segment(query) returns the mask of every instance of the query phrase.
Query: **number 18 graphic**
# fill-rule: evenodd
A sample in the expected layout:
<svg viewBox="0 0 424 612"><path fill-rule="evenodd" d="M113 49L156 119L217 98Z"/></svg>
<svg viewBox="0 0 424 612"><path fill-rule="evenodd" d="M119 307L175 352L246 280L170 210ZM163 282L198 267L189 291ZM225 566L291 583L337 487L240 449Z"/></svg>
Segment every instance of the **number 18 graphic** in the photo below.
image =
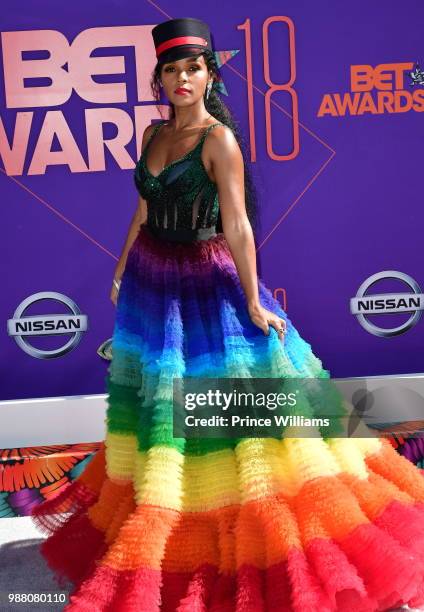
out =
<svg viewBox="0 0 424 612"><path fill-rule="evenodd" d="M299 153L299 135L298 102L297 94L293 87L296 76L296 69L294 23L290 18L285 16L273 16L267 18L263 24L262 31L263 59L264 79L268 86L265 96L265 115L267 152L271 159L280 161L294 159ZM292 122L293 138L292 149L287 155L280 155L274 152L272 145L271 100L274 91L285 91L290 95L292 102ZM271 80L269 58L269 25L275 22L282 22L287 24L289 37L289 50L288 59L290 63L290 77L286 83L275 83ZM255 122L253 88L251 34L250 18L236 28L245 31L245 43L246 55L249 131L251 154L251 161L256 161L256 145Z"/></svg>

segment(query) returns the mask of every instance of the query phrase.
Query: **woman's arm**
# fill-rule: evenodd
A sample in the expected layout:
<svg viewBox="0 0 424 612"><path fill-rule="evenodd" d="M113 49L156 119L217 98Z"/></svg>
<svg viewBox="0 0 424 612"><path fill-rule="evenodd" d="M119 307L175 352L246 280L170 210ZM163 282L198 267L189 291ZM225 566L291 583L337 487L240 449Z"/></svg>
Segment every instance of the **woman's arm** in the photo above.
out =
<svg viewBox="0 0 424 612"><path fill-rule="evenodd" d="M140 224L146 223L147 219L147 205L145 200L139 195L138 201L138 205L131 221L126 240L117 264L115 270L114 278L118 280L120 279L123 273L125 266L128 253L138 233ZM143 151L151 132L155 126L149 125L144 131L142 139L141 153Z"/></svg>
<svg viewBox="0 0 424 612"><path fill-rule="evenodd" d="M139 195L138 205L131 221L124 246L114 271L114 279L118 281L120 280L124 271L128 254L135 239L138 233L140 225L145 223L147 219L147 206L145 200Z"/></svg>
<svg viewBox="0 0 424 612"><path fill-rule="evenodd" d="M119 283L124 271L128 254L138 234L140 225L146 223L147 219L147 203L140 195L138 198L138 205L132 218L122 252L116 265L113 278L119 285ZM143 151L151 132L155 126L149 125L144 131L142 139L142 151ZM113 303L116 305L118 290L113 282L110 296Z"/></svg>
<svg viewBox="0 0 424 612"><path fill-rule="evenodd" d="M261 306L259 297L256 258L256 250L252 228L246 212L244 184L244 160L236 138L230 129L225 127L217 127L209 134L205 144L206 152L209 156L217 186L220 210L224 235L232 255L246 298L249 314L253 322L268 335L270 323L277 331L285 327L285 321L270 311Z"/></svg>

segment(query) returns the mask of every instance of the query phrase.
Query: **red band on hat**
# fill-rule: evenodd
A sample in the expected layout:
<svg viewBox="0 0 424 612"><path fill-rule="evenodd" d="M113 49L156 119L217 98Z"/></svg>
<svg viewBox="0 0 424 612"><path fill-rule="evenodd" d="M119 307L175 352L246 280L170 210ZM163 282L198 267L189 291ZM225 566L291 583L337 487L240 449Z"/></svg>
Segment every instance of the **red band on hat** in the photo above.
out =
<svg viewBox="0 0 424 612"><path fill-rule="evenodd" d="M170 48L181 45L188 44L195 44L201 46L207 46L208 43L207 40L201 37L191 36L180 36L182 37L177 37L169 40L159 45L156 49L156 55L157 57L164 51Z"/></svg>

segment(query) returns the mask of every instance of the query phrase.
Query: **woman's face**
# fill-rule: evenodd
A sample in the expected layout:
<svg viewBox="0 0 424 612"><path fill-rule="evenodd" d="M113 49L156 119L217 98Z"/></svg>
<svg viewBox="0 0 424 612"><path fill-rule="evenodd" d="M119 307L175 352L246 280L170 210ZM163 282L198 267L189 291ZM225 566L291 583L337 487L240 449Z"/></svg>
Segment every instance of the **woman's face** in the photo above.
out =
<svg viewBox="0 0 424 612"><path fill-rule="evenodd" d="M212 78L209 72L203 55L196 57L189 57L164 64L161 71L161 79L165 93L171 103L178 106L189 106L196 102L203 97L209 80ZM181 91L181 88L186 91Z"/></svg>

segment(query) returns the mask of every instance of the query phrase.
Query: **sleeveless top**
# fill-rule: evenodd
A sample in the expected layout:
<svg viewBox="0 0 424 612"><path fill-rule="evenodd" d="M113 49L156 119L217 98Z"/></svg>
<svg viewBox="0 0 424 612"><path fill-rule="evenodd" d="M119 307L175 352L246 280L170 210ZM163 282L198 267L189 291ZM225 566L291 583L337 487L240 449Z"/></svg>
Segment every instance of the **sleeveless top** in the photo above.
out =
<svg viewBox="0 0 424 612"><path fill-rule="evenodd" d="M210 130L218 125L225 125L219 122L206 127L197 145L183 156L166 165L160 173L155 176L150 173L147 167L146 159L150 144L160 128L167 121L163 121L155 125L135 168L134 179L138 191L147 203L147 226L155 236L168 240L180 242L191 242L195 240L204 240L216 235L216 228L219 212L219 204L216 184L210 180L201 159L201 154L204 141Z"/></svg>

